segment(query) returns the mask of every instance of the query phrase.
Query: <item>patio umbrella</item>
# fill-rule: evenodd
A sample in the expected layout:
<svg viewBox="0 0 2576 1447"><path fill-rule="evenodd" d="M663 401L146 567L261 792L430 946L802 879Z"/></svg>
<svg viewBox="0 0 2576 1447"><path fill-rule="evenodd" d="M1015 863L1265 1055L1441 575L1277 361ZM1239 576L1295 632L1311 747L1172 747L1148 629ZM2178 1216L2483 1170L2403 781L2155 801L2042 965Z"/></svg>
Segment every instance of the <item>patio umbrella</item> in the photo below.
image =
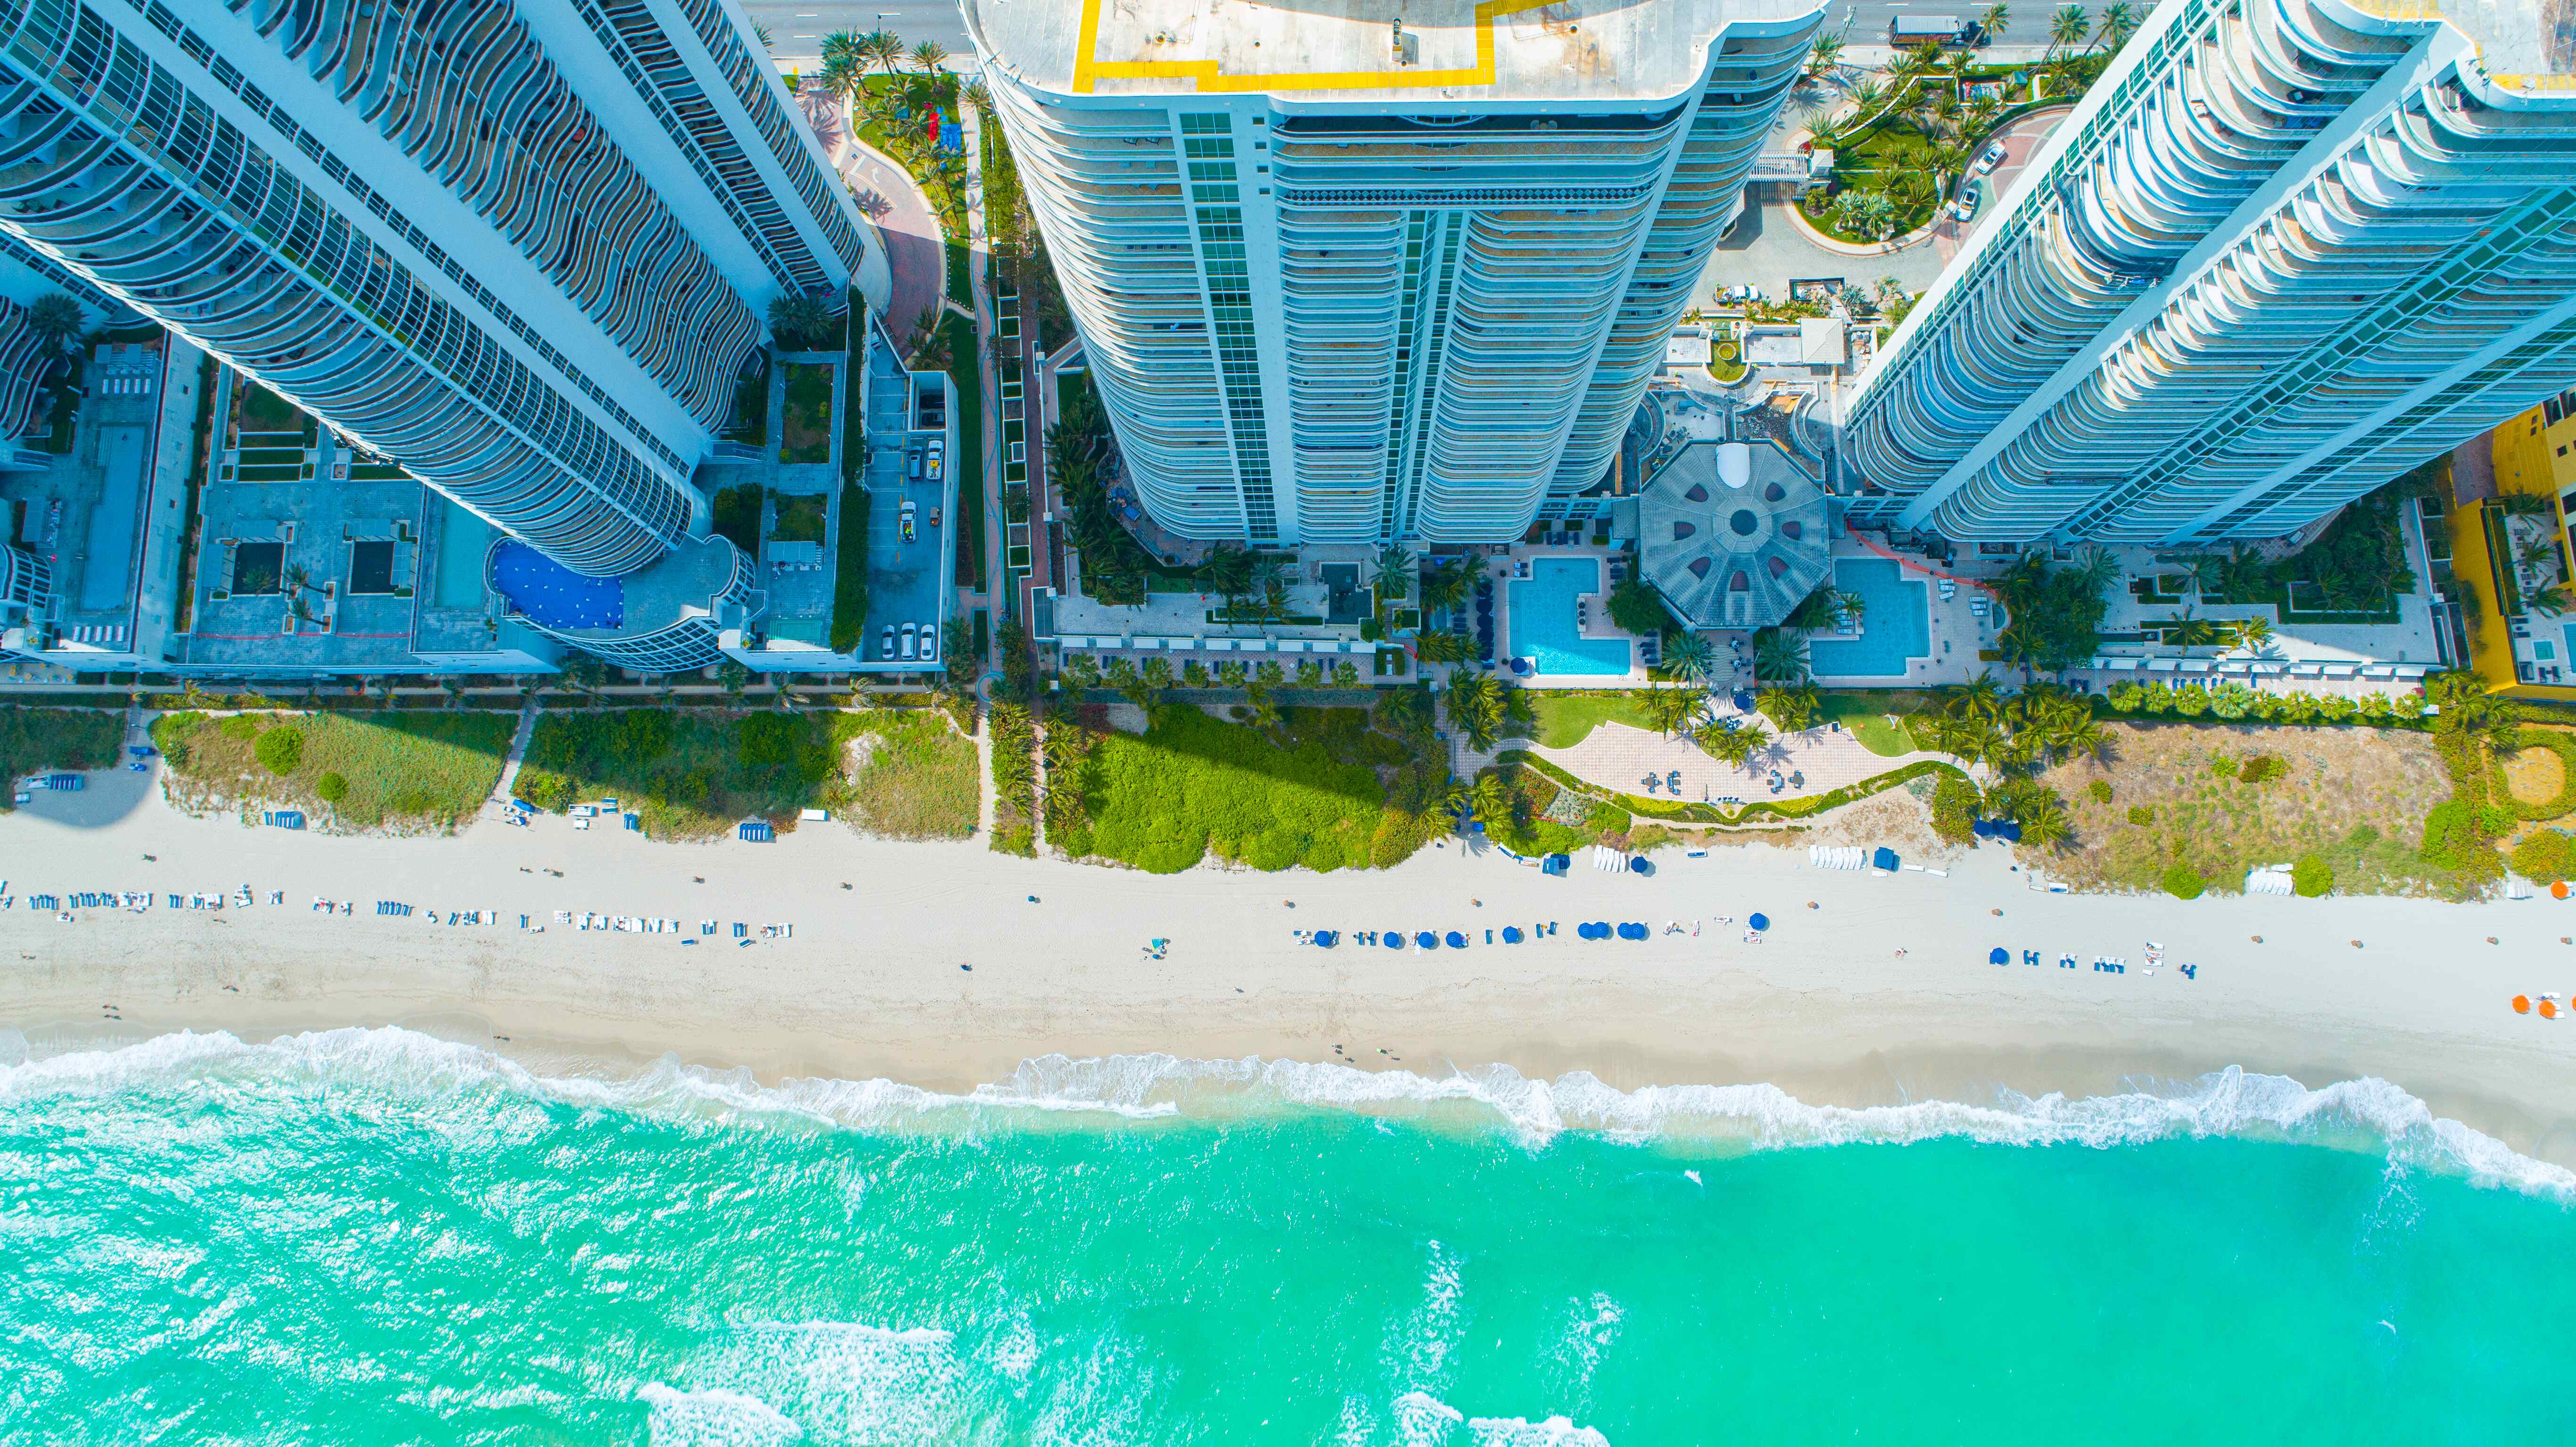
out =
<svg viewBox="0 0 2576 1447"><path fill-rule="evenodd" d="M1462 949L1467 947L1467 940L1463 933L1454 930L1447 933L1444 941L1448 947L1455 949Z"/></svg>
<svg viewBox="0 0 2576 1447"><path fill-rule="evenodd" d="M1767 916L1758 912L1749 916L1747 921L1750 928L1756 931L1767 931L1769 924Z"/></svg>

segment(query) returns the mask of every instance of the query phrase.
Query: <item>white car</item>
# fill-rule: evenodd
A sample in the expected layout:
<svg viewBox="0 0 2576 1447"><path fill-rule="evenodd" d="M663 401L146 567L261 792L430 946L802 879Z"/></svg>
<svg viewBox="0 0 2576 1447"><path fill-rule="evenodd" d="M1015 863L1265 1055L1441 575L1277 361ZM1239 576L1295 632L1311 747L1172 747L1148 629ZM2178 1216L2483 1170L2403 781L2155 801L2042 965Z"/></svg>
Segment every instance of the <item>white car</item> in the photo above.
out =
<svg viewBox="0 0 2576 1447"><path fill-rule="evenodd" d="M1981 202L1981 192L1973 190L1963 193L1950 209L1951 216L1959 223L1964 224L1973 221Z"/></svg>
<svg viewBox="0 0 2576 1447"><path fill-rule="evenodd" d="M1991 146L1982 154L1973 167L1973 174L1985 174L1994 170L2008 156L2004 143L1998 142Z"/></svg>
<svg viewBox="0 0 2576 1447"><path fill-rule="evenodd" d="M1717 295L1717 301L1722 304L1743 304L1765 300L1765 292L1748 282L1724 288Z"/></svg>
<svg viewBox="0 0 2576 1447"><path fill-rule="evenodd" d="M932 481L939 481L943 474L944 450L944 439L933 438L926 445L926 479Z"/></svg>
<svg viewBox="0 0 2576 1447"><path fill-rule="evenodd" d="M894 625L888 624L882 629L878 653L881 659L891 659L895 656L896 640L896 631Z"/></svg>
<svg viewBox="0 0 2576 1447"><path fill-rule="evenodd" d="M910 661L915 658L917 646L917 626L911 623L906 623L901 626L897 655L898 661Z"/></svg>
<svg viewBox="0 0 2576 1447"><path fill-rule="evenodd" d="M919 631L919 656L922 662L931 662L937 660L939 648L939 633L936 624L922 624Z"/></svg>

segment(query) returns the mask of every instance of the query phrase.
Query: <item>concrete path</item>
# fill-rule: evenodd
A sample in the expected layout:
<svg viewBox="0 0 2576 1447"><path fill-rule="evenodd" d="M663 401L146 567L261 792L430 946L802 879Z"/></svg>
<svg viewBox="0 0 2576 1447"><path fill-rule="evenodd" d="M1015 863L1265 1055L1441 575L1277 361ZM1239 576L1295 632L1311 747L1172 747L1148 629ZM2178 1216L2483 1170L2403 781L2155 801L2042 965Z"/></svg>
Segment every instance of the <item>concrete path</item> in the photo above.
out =
<svg viewBox="0 0 2576 1447"><path fill-rule="evenodd" d="M1732 767L1708 755L1685 737L1668 737L1618 722L1604 722L1578 744L1565 748L1545 748L1525 739L1500 740L1493 751L1478 753L1459 743L1455 770L1460 778L1471 778L1505 749L1522 748L1588 783L1647 798L1678 798L1687 802L1787 800L1827 793L1920 760L1957 762L1942 754L1921 751L1888 757L1871 752L1850 733L1823 726L1774 739L1747 767ZM1767 782L1775 770L1784 786L1775 794ZM1676 770L1681 778L1678 792L1665 785ZM1803 775L1803 783L1792 785L1786 781L1794 774ZM1651 774L1658 786L1650 792L1644 781Z"/></svg>

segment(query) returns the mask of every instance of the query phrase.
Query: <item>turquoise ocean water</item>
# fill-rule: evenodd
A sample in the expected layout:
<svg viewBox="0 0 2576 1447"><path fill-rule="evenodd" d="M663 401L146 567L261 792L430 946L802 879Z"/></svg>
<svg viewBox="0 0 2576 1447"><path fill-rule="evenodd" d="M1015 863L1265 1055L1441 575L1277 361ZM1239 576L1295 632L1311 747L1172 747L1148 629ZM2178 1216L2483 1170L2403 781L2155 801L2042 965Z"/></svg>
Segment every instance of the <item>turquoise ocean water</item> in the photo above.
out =
<svg viewBox="0 0 2576 1447"><path fill-rule="evenodd" d="M1762 1086L1614 1093L1581 1077L1536 1084L1500 1071L1438 1083L1316 1066L1042 1062L968 1100L880 1083L807 1082L777 1091L670 1067L625 1084L544 1080L482 1053L391 1030L256 1045L196 1036L0 1069L0 1442L1297 1444L2177 1443L2532 1443L2576 1441L2576 1177L2513 1156L2372 1082L2319 1091L2234 1073L2150 1096L1848 1112L1810 1109Z"/></svg>

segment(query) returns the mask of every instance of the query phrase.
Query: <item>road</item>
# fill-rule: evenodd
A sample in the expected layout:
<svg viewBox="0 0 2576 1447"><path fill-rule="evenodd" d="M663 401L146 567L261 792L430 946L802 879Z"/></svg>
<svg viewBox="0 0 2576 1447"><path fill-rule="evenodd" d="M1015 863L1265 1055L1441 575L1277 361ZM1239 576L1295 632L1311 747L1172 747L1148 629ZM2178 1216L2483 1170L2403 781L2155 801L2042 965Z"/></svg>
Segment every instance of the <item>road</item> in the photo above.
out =
<svg viewBox="0 0 2576 1447"><path fill-rule="evenodd" d="M950 53L950 68L973 68L974 59L956 0L863 0L857 4L820 3L816 0L747 0L745 10L770 34L773 54L784 65L818 65L823 37L842 29L863 33L882 27L900 36L908 48L925 40L936 41Z"/></svg>

